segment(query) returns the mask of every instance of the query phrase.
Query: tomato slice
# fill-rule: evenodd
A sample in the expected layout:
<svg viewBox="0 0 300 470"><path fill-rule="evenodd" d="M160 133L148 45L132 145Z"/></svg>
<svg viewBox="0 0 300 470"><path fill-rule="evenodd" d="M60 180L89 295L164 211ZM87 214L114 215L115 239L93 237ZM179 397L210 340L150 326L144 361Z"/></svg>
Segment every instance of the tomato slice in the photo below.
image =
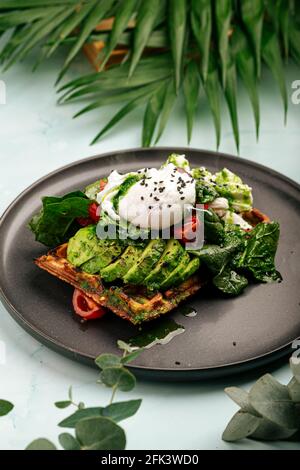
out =
<svg viewBox="0 0 300 470"><path fill-rule="evenodd" d="M97 223L100 219L99 210L99 206L96 202L92 202L94 203L91 203L88 209L89 217L92 221L93 223Z"/></svg>
<svg viewBox="0 0 300 470"><path fill-rule="evenodd" d="M100 214L99 205L95 202L94 202L90 204L88 209L89 217L79 217L76 219L79 224L83 227L93 224L97 223L100 219L100 217L99 212Z"/></svg>
<svg viewBox="0 0 300 470"><path fill-rule="evenodd" d="M107 183L107 179L105 178L101 179L100 180L100 191L102 191L105 187Z"/></svg>
<svg viewBox="0 0 300 470"><path fill-rule="evenodd" d="M196 215L191 215L191 216L186 222L183 226L181 226L175 227L174 232L175 238L176 238L183 243L190 243L194 241L196 237L195 234L198 227L199 221Z"/></svg>
<svg viewBox="0 0 300 470"><path fill-rule="evenodd" d="M73 305L75 313L81 317L86 320L92 320L100 318L106 313L106 309L98 304L90 298L84 294L81 290L75 288L73 295Z"/></svg>

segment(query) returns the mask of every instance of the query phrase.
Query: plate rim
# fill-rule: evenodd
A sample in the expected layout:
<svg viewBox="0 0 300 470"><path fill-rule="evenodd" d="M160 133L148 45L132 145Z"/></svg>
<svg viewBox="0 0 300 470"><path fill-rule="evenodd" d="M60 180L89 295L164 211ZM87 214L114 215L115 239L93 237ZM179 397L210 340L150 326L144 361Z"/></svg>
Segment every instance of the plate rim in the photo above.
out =
<svg viewBox="0 0 300 470"><path fill-rule="evenodd" d="M41 177L32 183L16 196L0 216L0 235L2 230L5 220L14 209L20 200L42 183L46 181L50 178L62 172L81 165L85 163L122 154L126 158L128 154L132 153L155 152L171 152L175 150L180 153L197 152L212 156L212 158L221 157L231 160L239 159L242 163L266 172L290 185L300 193L300 184L287 176L267 166L239 156L210 150L186 147L159 146L150 148L144 147L138 147L125 149L113 150L103 153L93 155L62 166L52 171ZM292 342L289 342L275 349L248 359L215 366L208 366L199 368L193 367L164 368L160 367L151 367L140 365L127 365L132 371L145 377L149 374L153 373L159 380L166 374L166 379L171 378L175 373L177 381L179 375L188 376L199 379L199 375L223 376L242 370L255 368L270 362L291 352L291 346ZM65 345L60 341L55 339L43 332L26 320L18 310L14 306L5 294L0 279L0 299L8 312L25 331L48 347L73 359L79 357L81 362L95 366L93 357L88 354L79 353L73 348Z"/></svg>

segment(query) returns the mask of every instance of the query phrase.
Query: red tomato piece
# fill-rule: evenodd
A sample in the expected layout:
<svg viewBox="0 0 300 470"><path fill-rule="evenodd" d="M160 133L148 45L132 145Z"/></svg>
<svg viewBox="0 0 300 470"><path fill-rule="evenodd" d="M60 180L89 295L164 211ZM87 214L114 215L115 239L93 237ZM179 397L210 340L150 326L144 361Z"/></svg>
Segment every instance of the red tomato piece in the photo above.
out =
<svg viewBox="0 0 300 470"><path fill-rule="evenodd" d="M192 215L183 226L175 227L174 233L175 237L184 243L193 242L191 241L195 240L195 235L199 221L196 215Z"/></svg>
<svg viewBox="0 0 300 470"><path fill-rule="evenodd" d="M97 223L100 219L99 211L98 210L99 206L96 202L92 202L94 203L91 203L88 209L89 217L92 221L93 223Z"/></svg>
<svg viewBox="0 0 300 470"><path fill-rule="evenodd" d="M106 313L106 309L98 304L93 300L87 296L79 289L75 289L73 295L73 305L75 313L81 317L86 320L91 320L100 318Z"/></svg>

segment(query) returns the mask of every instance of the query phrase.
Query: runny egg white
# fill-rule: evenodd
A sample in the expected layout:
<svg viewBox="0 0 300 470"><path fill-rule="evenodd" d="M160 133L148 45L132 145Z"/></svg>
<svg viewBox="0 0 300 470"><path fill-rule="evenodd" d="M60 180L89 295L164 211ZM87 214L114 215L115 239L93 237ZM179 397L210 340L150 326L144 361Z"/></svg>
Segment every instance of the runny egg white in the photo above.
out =
<svg viewBox="0 0 300 470"><path fill-rule="evenodd" d="M115 220L123 220L141 228L146 229L150 228L154 230L165 229L181 221L189 207L193 206L196 201L196 187L194 178L188 173L182 169L178 169L174 164L170 163L159 169L153 168L140 170L137 174L141 174L141 179L130 187L119 201L118 212L115 211L112 201L114 196L117 192L120 185L128 175L120 175L115 171L109 176L107 185L103 191L98 194L98 201L101 205L102 210Z"/></svg>

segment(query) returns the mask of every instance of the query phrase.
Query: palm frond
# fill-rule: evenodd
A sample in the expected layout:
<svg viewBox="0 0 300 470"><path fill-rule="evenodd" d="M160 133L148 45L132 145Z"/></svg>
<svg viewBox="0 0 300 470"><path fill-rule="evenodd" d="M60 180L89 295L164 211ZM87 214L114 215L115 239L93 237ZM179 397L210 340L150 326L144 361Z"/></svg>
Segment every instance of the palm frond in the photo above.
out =
<svg viewBox="0 0 300 470"><path fill-rule="evenodd" d="M168 21L170 40L171 49L174 63L175 77L176 91L178 91L181 83L181 78L182 66L184 43L186 31L187 9L186 0L169 0Z"/></svg>
<svg viewBox="0 0 300 470"><path fill-rule="evenodd" d="M142 137L143 145L148 146L160 139L177 100L182 94L184 99L188 142L191 138L195 113L200 102L199 89L203 89L213 118L218 148L221 135L221 117L220 98L222 89L228 107L236 145L239 149L238 105L237 100L237 74L246 90L252 106L257 137L259 132L260 114L258 88L265 63L278 83L286 117L288 101L284 70L284 60L291 56L300 66L300 2L295 0L0 0L0 32L1 38L0 61L6 69L30 54L36 54L36 65L52 56L63 44L67 51L63 67L58 74L59 81L83 46L90 47L97 43L94 62L101 71L81 76L59 87L59 103L84 102L75 117L111 104L126 103L98 134L93 142L97 141L122 119L137 107L145 106ZM123 55L118 64L112 65L115 56L119 57L120 49Z"/></svg>
<svg viewBox="0 0 300 470"><path fill-rule="evenodd" d="M198 105L198 100L200 83L199 68L195 61L191 60L186 67L185 74L183 82L183 89L185 101L185 105L187 121L187 131L188 143L190 142L192 133L194 118Z"/></svg>
<svg viewBox="0 0 300 470"><path fill-rule="evenodd" d="M201 67L202 75L203 80L205 81L207 77L209 62L209 54L211 41L212 25L212 15L211 0L192 0L191 7L191 22L192 30L200 52Z"/></svg>
<svg viewBox="0 0 300 470"><path fill-rule="evenodd" d="M232 14L233 13L232 6L232 0L215 0L215 17L217 33L218 43L218 49L220 57L222 74L222 84L225 89L226 83L226 76L228 59L229 41L230 26Z"/></svg>
<svg viewBox="0 0 300 470"><path fill-rule="evenodd" d="M261 71L261 43L262 33L264 14L264 0L241 0L241 13L243 22L249 34L255 53L255 55L257 74L259 78Z"/></svg>

